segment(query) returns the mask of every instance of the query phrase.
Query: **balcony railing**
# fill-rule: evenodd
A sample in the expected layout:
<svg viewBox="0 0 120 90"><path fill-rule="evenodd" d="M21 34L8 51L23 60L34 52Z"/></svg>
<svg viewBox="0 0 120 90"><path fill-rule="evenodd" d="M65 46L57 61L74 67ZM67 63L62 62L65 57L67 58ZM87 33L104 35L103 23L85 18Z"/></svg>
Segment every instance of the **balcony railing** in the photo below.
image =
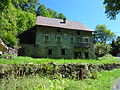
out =
<svg viewBox="0 0 120 90"><path fill-rule="evenodd" d="M90 47L90 43L84 42L80 42L82 43L76 43L75 46L76 48L85 47Z"/></svg>

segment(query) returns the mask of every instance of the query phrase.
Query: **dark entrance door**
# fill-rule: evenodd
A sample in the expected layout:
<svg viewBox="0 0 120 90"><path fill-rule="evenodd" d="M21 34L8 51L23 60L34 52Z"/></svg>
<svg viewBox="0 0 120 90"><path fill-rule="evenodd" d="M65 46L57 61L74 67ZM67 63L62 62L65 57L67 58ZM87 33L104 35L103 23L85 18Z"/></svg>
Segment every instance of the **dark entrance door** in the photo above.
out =
<svg viewBox="0 0 120 90"><path fill-rule="evenodd" d="M75 59L80 59L81 57L81 52L74 52Z"/></svg>
<svg viewBox="0 0 120 90"><path fill-rule="evenodd" d="M89 58L88 52L85 52L85 58Z"/></svg>

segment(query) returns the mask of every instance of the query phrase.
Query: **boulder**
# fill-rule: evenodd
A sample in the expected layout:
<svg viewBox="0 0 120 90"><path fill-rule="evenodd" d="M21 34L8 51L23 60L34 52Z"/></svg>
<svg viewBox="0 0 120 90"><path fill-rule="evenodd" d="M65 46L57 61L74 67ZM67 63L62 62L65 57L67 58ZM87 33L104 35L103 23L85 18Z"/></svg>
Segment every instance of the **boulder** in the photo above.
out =
<svg viewBox="0 0 120 90"><path fill-rule="evenodd" d="M0 37L0 54L2 54L8 50L8 48L5 44L1 39Z"/></svg>

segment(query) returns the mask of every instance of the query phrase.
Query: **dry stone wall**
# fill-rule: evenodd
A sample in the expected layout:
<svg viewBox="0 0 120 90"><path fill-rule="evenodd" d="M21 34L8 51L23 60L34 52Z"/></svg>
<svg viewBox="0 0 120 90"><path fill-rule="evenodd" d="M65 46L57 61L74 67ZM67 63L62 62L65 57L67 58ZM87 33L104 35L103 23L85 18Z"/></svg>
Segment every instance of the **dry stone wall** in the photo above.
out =
<svg viewBox="0 0 120 90"><path fill-rule="evenodd" d="M97 78L94 76L96 71L110 70L118 68L120 68L120 64L118 63L106 64L100 65L84 64L58 64L51 62L52 63L44 64L33 64L17 65L0 65L1 70L0 73L0 78L7 77L9 75L22 76L26 75L24 76L31 75L37 75L48 76L52 76L53 78L53 75L55 79L56 75L58 78L58 76L64 78L68 77L76 79L82 79L82 80L86 78L90 78L89 72L91 74L93 79Z"/></svg>

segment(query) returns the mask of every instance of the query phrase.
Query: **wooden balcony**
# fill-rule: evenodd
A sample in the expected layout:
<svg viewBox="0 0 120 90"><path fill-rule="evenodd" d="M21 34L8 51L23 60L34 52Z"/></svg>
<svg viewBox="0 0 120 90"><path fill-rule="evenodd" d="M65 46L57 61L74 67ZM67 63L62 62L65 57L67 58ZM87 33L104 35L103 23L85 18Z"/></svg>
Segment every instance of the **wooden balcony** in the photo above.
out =
<svg viewBox="0 0 120 90"><path fill-rule="evenodd" d="M76 43L75 46L77 48L84 47L89 48L90 47L90 43L87 43L83 42L85 43L82 42L80 43Z"/></svg>

